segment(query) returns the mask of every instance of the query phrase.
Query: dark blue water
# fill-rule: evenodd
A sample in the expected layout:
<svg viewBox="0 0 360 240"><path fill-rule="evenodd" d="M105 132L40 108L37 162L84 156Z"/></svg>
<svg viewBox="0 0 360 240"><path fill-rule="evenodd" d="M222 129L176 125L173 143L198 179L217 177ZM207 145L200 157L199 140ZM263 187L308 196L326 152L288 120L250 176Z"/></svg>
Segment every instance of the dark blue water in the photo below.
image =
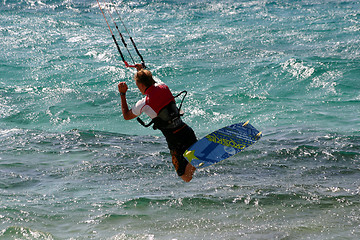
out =
<svg viewBox="0 0 360 240"><path fill-rule="evenodd" d="M360 235L360 48L360 5L358 1L305 1L117 1L116 7L134 39L148 66L158 81L163 81L176 93L186 89L189 93L184 102L184 121L193 127L198 137L229 124L248 120L264 134L261 140L238 155L214 166L196 172L193 181L185 184L176 176L165 141L159 132L144 128L135 121L126 121L122 119L117 83L124 80L129 84L128 101L131 106L142 97L133 81L134 70L124 67L96 1L1 1L0 9L0 239L327 239L358 239Z"/></svg>

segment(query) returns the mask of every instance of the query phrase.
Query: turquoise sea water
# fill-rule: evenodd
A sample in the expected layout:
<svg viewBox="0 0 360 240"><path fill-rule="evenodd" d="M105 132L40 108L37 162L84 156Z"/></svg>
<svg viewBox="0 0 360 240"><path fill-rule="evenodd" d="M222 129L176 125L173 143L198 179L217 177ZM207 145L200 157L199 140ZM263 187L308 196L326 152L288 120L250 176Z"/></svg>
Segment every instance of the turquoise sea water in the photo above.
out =
<svg viewBox="0 0 360 240"><path fill-rule="evenodd" d="M135 121L126 121L122 118L117 83L124 80L129 84L128 101L131 106L141 97L133 80L134 70L124 67L96 1L74 0L26 0L14 1L2 0L0 4L0 239L276 239L360 239L360 2L355 0L163 1L116 1L116 7L134 39L149 68L157 79L163 81L176 93L186 89L189 93L184 104L185 120L195 131L198 137L229 124L248 120L264 134L261 140L235 157L196 173L192 182L184 184L175 174L165 141L159 132L144 128Z"/></svg>

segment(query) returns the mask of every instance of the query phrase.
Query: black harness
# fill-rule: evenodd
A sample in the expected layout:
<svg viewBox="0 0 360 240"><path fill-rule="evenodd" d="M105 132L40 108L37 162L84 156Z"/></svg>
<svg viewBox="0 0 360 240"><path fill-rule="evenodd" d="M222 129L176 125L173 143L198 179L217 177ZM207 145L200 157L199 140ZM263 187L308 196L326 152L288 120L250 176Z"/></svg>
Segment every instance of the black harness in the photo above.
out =
<svg viewBox="0 0 360 240"><path fill-rule="evenodd" d="M149 127L153 124L153 130L160 129L158 130L174 129L179 127L184 124L181 119L182 114L184 113L181 113L181 108L184 100L187 94L187 91L183 91L173 97L175 98L179 97L181 94L186 93L183 97L180 105L178 109L174 101L173 101L160 110L156 118L152 119L152 121L147 124L143 123L145 122L138 117L137 116L137 121L142 125L145 127Z"/></svg>

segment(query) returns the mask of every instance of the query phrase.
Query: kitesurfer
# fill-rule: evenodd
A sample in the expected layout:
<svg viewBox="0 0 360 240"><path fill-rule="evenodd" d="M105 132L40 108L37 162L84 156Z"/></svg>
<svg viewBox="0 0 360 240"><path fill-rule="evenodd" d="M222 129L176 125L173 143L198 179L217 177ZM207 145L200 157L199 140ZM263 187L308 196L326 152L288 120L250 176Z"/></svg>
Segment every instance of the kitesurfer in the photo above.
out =
<svg viewBox="0 0 360 240"><path fill-rule="evenodd" d="M178 175L186 182L190 182L194 173L196 168L189 163L183 156L184 151L197 141L195 134L191 127L190 127L181 120L179 110L176 106L174 97L166 84L155 82L150 71L143 68L143 64L136 64L137 73L134 75L136 85L140 91L145 97L138 101L133 108L129 109L126 98L126 94L128 87L125 82L121 82L117 85L121 96L121 106L124 119L129 120L136 118L143 112L149 116L154 123L154 129L159 129L165 137L172 156L172 161Z"/></svg>

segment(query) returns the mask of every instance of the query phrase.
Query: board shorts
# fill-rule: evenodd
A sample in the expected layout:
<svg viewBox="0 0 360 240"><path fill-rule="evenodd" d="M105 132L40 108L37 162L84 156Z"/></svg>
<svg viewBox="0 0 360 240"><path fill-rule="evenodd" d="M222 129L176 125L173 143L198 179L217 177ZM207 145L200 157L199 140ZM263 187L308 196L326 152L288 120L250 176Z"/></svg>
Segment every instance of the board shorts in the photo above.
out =
<svg viewBox="0 0 360 240"><path fill-rule="evenodd" d="M180 176L184 175L186 166L187 166L188 162L183 155L186 150L197 141L195 134L192 128L185 124L184 123L181 127L175 130L162 130L168 144L168 147L172 156L172 162L179 177Z"/></svg>

